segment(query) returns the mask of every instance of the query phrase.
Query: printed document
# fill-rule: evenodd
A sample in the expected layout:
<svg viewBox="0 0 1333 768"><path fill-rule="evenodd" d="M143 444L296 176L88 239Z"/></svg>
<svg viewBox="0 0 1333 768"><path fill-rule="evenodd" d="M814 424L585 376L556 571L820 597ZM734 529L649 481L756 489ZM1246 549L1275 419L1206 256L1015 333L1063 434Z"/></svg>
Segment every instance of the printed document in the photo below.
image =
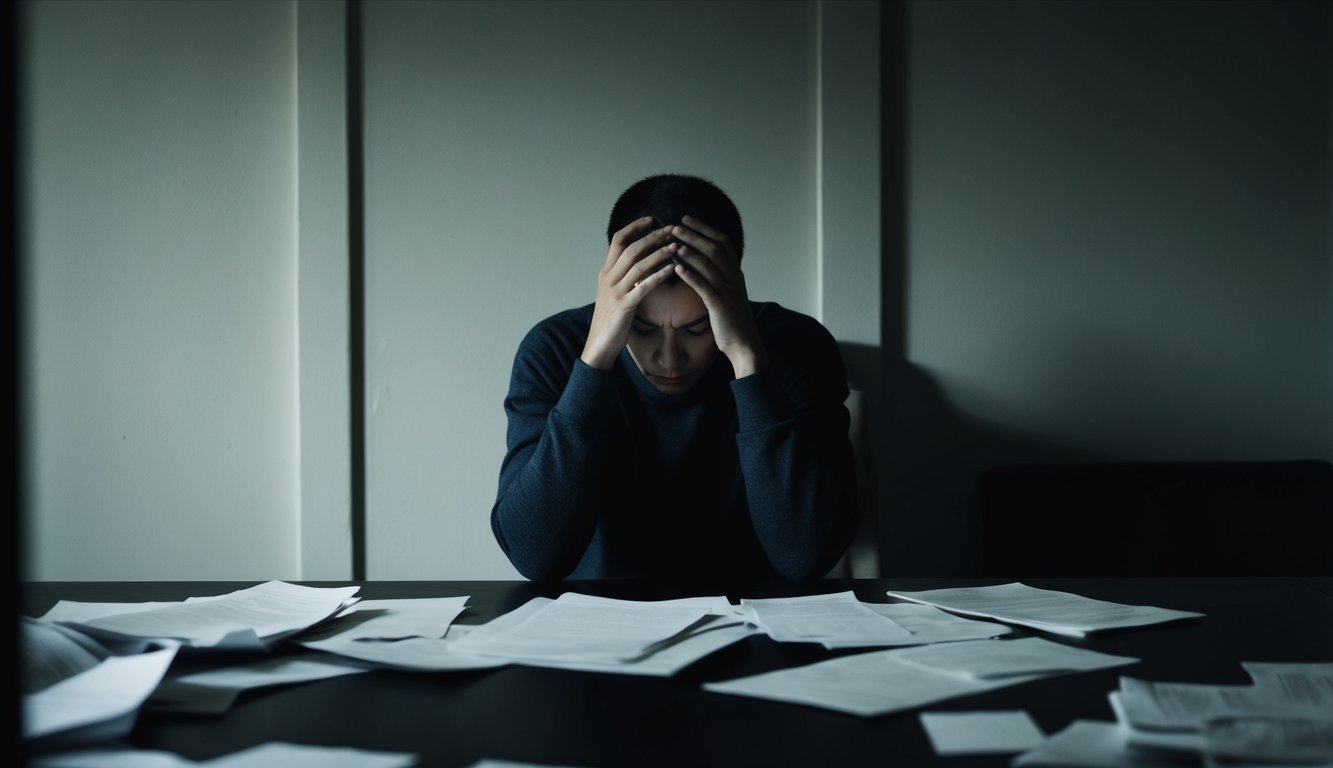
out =
<svg viewBox="0 0 1333 768"><path fill-rule="evenodd" d="M24 695L22 703L22 723L24 740L48 738L70 744L120 738L130 733L141 706L163 678L177 651L174 645L138 655L108 657L95 666L65 679L38 692Z"/></svg>
<svg viewBox="0 0 1333 768"><path fill-rule="evenodd" d="M318 588L271 581L225 595L162 605L145 610L134 610L82 620L61 620L96 637L156 639L173 639L187 648L222 650L267 650L279 642L334 615L352 600L359 587ZM66 604L58 610L67 614L73 609ZM50 612L42 620L52 620Z"/></svg>
<svg viewBox="0 0 1333 768"><path fill-rule="evenodd" d="M1073 671L1096 669L1131 663L1136 660L1048 643L1044 646L1025 644L1022 653L1009 653L993 648L1026 641L977 640L851 655L797 668L779 670L724 682L704 684L706 690L816 706L863 716L874 716ZM930 664L913 662L912 653L931 650Z"/></svg>
<svg viewBox="0 0 1333 768"><path fill-rule="evenodd" d="M1066 636L1082 637L1095 632L1154 624L1204 616L1200 613L1145 606L1128 605L1092 599L1070 593L1037 588L1015 582L997 586L952 588L911 592L891 591L886 593L891 597L917 603L932 605L955 613L997 620Z"/></svg>
<svg viewBox="0 0 1333 768"><path fill-rule="evenodd" d="M718 600L730 607L725 598L697 598L654 602L619 600L566 593L506 630L470 634L458 640L454 647L463 652L518 661L567 661L590 660L628 662L651 652L654 647L684 633L715 614L714 606Z"/></svg>
<svg viewBox="0 0 1333 768"><path fill-rule="evenodd" d="M893 645L913 642L912 633L890 618L872 610L859 601L852 591L838 593L788 598L741 600L741 609L776 642L830 642L842 647Z"/></svg>
<svg viewBox="0 0 1333 768"><path fill-rule="evenodd" d="M996 637L1013 633L1013 628L1001 623L963 618L928 605L909 603L862 603L871 610L891 619L912 633L910 639L893 645L929 644ZM823 645L830 649L846 647L836 641L823 641Z"/></svg>

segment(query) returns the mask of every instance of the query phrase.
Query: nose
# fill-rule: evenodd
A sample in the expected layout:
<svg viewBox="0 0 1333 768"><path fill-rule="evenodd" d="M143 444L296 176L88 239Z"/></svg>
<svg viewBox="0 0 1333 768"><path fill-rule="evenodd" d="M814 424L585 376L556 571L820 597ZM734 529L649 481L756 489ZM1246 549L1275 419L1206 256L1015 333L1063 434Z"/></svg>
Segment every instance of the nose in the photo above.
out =
<svg viewBox="0 0 1333 768"><path fill-rule="evenodd" d="M664 372L673 373L678 372L688 359L688 354L682 340L677 333L669 329L664 332L663 342L658 349L658 364Z"/></svg>

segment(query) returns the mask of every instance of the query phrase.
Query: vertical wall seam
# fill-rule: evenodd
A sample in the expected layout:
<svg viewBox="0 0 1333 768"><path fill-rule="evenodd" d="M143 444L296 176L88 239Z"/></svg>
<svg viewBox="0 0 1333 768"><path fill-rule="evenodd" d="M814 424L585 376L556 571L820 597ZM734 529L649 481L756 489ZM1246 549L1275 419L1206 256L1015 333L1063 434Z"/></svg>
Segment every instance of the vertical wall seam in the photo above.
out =
<svg viewBox="0 0 1333 768"><path fill-rule="evenodd" d="M348 0L346 7L346 118L348 194L348 258L350 454L352 578L359 581L367 579L366 548L365 362L364 293L364 157L363 137L361 0Z"/></svg>
<svg viewBox="0 0 1333 768"><path fill-rule="evenodd" d="M292 52L292 185L293 257L295 264L293 275L294 374L293 381L294 410L293 429L295 466L294 481L295 531L295 572L300 577L304 568L304 527L303 482L304 472L302 426L304 416L301 389L302 382L301 287L302 260L301 255L301 144L300 135L301 119L300 96L301 69L300 64L300 2L292 2L291 48Z"/></svg>
<svg viewBox="0 0 1333 768"><path fill-rule="evenodd" d="M824 135L825 127L824 104L824 0L817 0L815 4L815 122L815 227L816 245L815 249L816 287L815 307L816 317L820 322L825 322L825 258L824 249L825 239L824 216Z"/></svg>

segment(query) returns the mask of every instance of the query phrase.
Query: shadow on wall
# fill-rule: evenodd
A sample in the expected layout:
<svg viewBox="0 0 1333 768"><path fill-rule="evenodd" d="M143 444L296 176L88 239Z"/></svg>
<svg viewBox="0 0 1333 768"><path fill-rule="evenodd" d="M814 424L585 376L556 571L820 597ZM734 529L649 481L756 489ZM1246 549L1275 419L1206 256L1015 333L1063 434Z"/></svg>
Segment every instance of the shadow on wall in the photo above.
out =
<svg viewBox="0 0 1333 768"><path fill-rule="evenodd" d="M1013 431L1001 430L958 413L926 372L906 361L885 360L881 406L870 413L880 495L880 547L883 576L925 576L970 577L981 575L981 518L979 508L979 480L989 468L1013 464L1046 463L1080 463L1106 461L1108 457Z"/></svg>

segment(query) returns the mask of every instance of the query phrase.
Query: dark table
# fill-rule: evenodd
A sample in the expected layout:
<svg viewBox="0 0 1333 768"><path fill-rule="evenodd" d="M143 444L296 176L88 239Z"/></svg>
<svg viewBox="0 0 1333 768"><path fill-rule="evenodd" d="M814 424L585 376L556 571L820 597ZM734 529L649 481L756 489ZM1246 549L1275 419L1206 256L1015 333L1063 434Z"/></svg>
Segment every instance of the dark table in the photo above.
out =
<svg viewBox="0 0 1333 768"><path fill-rule="evenodd" d="M209 759L273 740L419 754L422 766L466 766L484 758L591 767L721 765L792 766L1007 766L1010 756L936 758L914 710L867 719L809 707L706 692L700 684L804 664L859 651L828 651L814 644L780 644L756 635L714 654L668 679L511 666L487 671L416 673L385 670L322 681L246 692L227 715L212 717L142 713L129 741L134 747L167 750L195 760ZM1102 634L1083 640L1046 636L1059 642L1142 659L1133 665L1036 681L928 706L931 711L1026 709L1046 732L1054 733L1076 719L1114 720L1106 695L1123 675L1159 680L1228 684L1248 684L1241 661L1321 662L1333 660L1333 578L1024 579L1025 583L1106 600L1204 612L1207 618ZM827 580L801 585L765 583L725 585L600 582L535 583L486 581L361 583L360 596L367 599L470 595L469 607L458 623L482 623L537 596L554 597L567 590L631 600L725 594L733 600L852 590L865 602L886 602L885 592L1000 583L1004 580L895 578L851 581ZM38 616L60 599L135 602L227 593L255 582L45 582L24 584L20 602L26 615ZM301 582L315 586L342 586L351 582Z"/></svg>

